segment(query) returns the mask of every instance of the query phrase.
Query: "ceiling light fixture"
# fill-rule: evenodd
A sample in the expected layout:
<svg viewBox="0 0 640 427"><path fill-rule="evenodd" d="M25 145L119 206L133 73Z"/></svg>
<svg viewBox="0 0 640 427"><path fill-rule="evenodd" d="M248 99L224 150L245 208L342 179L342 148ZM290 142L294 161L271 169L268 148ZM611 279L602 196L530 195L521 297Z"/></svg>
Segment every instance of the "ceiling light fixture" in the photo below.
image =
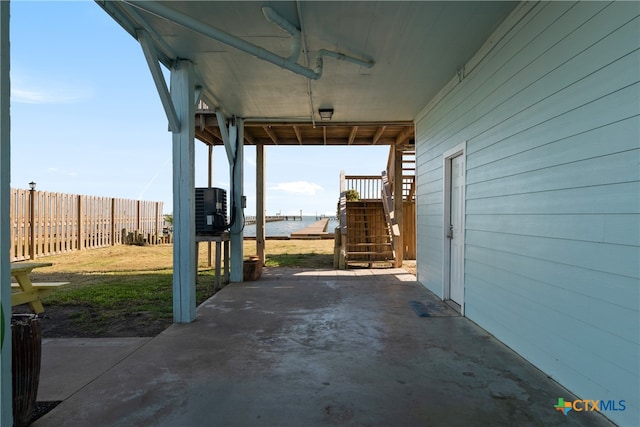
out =
<svg viewBox="0 0 640 427"><path fill-rule="evenodd" d="M318 112L320 116L321 120L331 120L333 115L334 111L333 109L319 109Z"/></svg>

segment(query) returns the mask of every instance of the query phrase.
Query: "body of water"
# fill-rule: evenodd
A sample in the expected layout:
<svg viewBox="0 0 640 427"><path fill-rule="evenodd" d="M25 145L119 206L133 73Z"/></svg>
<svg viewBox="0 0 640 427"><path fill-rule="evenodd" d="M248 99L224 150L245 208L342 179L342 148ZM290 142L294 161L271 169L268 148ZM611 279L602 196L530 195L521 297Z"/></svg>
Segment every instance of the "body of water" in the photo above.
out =
<svg viewBox="0 0 640 427"><path fill-rule="evenodd" d="M290 220L267 222L265 233L267 237L282 236L289 236L293 233L312 224L318 220L315 216L303 216L301 221L299 217L295 220ZM256 229L255 223L251 225L246 225L244 229L244 236L251 237L255 237ZM331 232L339 225L338 221L334 219L330 219L328 224L327 231Z"/></svg>

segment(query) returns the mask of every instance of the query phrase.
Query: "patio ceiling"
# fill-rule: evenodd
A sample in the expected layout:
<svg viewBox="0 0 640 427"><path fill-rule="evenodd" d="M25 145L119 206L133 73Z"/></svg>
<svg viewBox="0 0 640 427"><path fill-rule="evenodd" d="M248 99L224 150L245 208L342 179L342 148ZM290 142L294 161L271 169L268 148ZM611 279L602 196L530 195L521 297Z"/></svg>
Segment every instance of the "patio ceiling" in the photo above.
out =
<svg viewBox="0 0 640 427"><path fill-rule="evenodd" d="M173 2L143 1L96 1L132 36L140 40L142 31L147 35L153 55L168 68L175 59L189 59L195 66L198 84L202 89L201 103L196 116L196 137L208 144L222 145L214 110L218 109L227 116L243 117L245 121L245 143L275 145L389 145L405 143L413 138L413 121L419 112L477 51L497 26L515 6L515 2L359 1L212 1L208 2L186 1ZM333 109L331 120L321 120L319 109Z"/></svg>

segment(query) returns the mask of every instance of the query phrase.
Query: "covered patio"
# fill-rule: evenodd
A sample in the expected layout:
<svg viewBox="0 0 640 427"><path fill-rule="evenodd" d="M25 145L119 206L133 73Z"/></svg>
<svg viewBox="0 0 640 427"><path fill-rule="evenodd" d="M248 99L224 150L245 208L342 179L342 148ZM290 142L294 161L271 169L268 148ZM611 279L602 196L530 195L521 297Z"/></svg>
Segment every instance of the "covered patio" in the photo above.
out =
<svg viewBox="0 0 640 427"><path fill-rule="evenodd" d="M464 66L500 23L517 5L513 2L452 3L446 2L212 2L96 1L126 31L139 42L166 114L173 141L174 273L174 321L187 324L195 319L194 222L194 139L200 140L211 147L223 144L229 166L229 219L230 250L230 282L242 282L244 195L244 156L245 146L254 145L256 150L256 253L264 261L265 245L265 147L272 145L388 145L394 154L395 194L402 194L402 151L415 137L414 120L419 111L456 75L464 79ZM396 203L392 209L395 223L402 229L402 203ZM165 81L162 66L170 71L170 84ZM401 234L395 244L403 248ZM395 266L401 265L401 259L396 258Z"/></svg>
<svg viewBox="0 0 640 427"><path fill-rule="evenodd" d="M598 412L558 413L559 399L579 399L549 377L557 378L584 398L628 402L627 413L609 413L616 420L635 420L637 395L637 337L616 336L637 329L637 306L621 309L609 303L605 338L614 344L604 360L599 354L604 345L594 339L568 345L556 329L570 319L572 326L599 323L597 318L573 319L573 308L582 310L572 297L562 310L540 310L554 297L553 288L525 278L524 273L541 271L574 286L579 297L588 279L594 288L584 305L599 304L600 296L612 294L591 274L537 267L549 248L583 257L579 251L565 251L555 235L530 236L537 252L501 265L517 266L509 277L500 269L476 262L477 277L465 283L464 268L449 270L450 265L470 265L465 257L465 233L453 234L451 193L462 199L455 210L464 219L467 208L462 178L452 185L453 170L466 171L467 139L478 133L493 132L495 123L528 122L511 116L512 105L502 100L514 98L523 105L518 114L540 121L542 134L559 139L557 128L549 124L531 93L563 83L554 96L570 100L582 99L564 79L585 66L577 62L562 73L567 53L582 53L583 34L621 37L601 46L602 52L583 61L591 63L620 45L637 55L637 12L590 2L324 2L324 1L248 2L160 2L160 1L95 1L140 44L166 115L172 140L174 231L174 325L95 375L35 425L610 425ZM243 217L244 149L254 144L258 169L256 218L264 224L265 147L274 145L388 145L397 150L413 138L421 144L417 152L419 226L418 281L402 269L334 271L267 270L260 281L242 284L243 230L240 222L230 226L231 284L198 308L195 304L194 141L224 146L230 172L230 216ZM8 2L0 2L0 205L6 208L9 197ZM476 261L500 254L520 256L511 249L527 246L521 235L503 236L499 217L479 209L484 223L500 229L476 234ZM461 286L453 289L474 297L460 309L549 374L534 367L469 319L452 310L423 286L442 290L442 299L451 299L451 282ZM635 253L613 242L628 258L612 259L605 278L626 276L620 288L637 297L636 265L626 261ZM9 420L10 364L7 345L2 349L2 421ZM610 91L628 97L631 113L623 118L637 117L637 75L624 88ZM9 298L9 265L5 257L0 261L2 304ZM574 361L615 370L617 377L573 369ZM485 192L519 207L500 181ZM484 158L490 175L498 148L484 152L476 140L473 152ZM419 317L409 303L417 300L431 310L428 317ZM608 132L602 140L637 141L637 128L627 138ZM498 129L494 136L525 140L514 129ZM534 296L492 290L502 282ZM601 114L581 112L571 123L587 123ZM584 250L595 262L604 250L599 244ZM619 81L593 72L597 78L588 88L599 88L601 83ZM530 192L524 177L513 191ZM617 388L627 393L619 396L600 395ZM627 176L616 178L631 195ZM558 117L583 105L565 105ZM607 125L622 119L625 113L616 111ZM265 250L260 230L257 234L258 253ZM591 200L581 186L578 201ZM574 199L552 198L563 207ZM583 243L580 229L571 237ZM564 213L556 207L543 215ZM553 160L567 150L553 150ZM615 296L626 305L624 291Z"/></svg>
<svg viewBox="0 0 640 427"><path fill-rule="evenodd" d="M414 276L402 269L305 271L297 269L268 268L259 281L231 284L199 307L194 323L173 325L158 336L129 344L131 339L85 339L45 340L40 399L64 401L35 423L33 427L150 425L157 426L320 426L324 425L373 426L480 426L492 425L569 426L612 426L600 413L571 412L565 417L554 408L559 398L576 399L569 392L469 320L458 315L417 282ZM419 317L408 302L421 301L431 316ZM110 363L98 363L111 355Z"/></svg>

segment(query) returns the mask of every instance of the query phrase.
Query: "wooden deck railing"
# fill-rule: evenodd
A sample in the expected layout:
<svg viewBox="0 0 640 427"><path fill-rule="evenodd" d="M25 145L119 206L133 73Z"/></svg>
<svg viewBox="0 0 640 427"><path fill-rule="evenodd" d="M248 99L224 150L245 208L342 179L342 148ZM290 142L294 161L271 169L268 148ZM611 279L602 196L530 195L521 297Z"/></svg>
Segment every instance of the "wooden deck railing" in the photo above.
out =
<svg viewBox="0 0 640 427"><path fill-rule="evenodd" d="M341 193L348 190L357 190L360 199L380 199L381 197L383 187L381 175L359 175L355 176L351 175L345 175L344 171L342 171L340 179L340 189Z"/></svg>
<svg viewBox="0 0 640 427"><path fill-rule="evenodd" d="M10 239L10 261L16 261L92 248L102 247L124 243L124 231L141 233L151 245L162 241L164 221L163 202L158 202L58 193L33 190L12 189L10 207Z"/></svg>

